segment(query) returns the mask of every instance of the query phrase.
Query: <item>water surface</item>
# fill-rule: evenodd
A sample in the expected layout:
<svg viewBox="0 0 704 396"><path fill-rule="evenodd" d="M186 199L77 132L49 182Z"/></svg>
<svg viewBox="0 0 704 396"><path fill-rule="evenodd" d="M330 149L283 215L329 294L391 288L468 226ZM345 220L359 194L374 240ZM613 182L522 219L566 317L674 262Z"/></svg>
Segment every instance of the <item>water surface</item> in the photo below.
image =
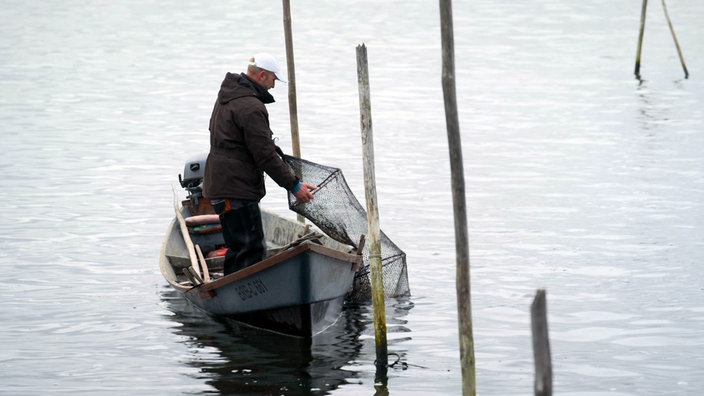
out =
<svg viewBox="0 0 704 396"><path fill-rule="evenodd" d="M2 394L314 394L355 395L375 393L374 342L371 307L349 307L333 337L310 349L206 317L170 291L157 268L162 235L173 215L171 188L187 159L208 149L207 125L215 94L226 71L240 72L251 54L265 49L285 59L280 3L145 2L5 1L0 19L0 119L4 151L0 166L6 179L0 198L6 204L0 222L0 299L0 374ZM540 0L529 2L455 2L456 76L469 211L474 333L479 395L531 394L533 379L529 308L538 287L547 291L555 392L565 395L696 395L703 389L704 280L699 269L704 247L699 233L704 226L702 36L703 3L689 0L667 4L691 75L685 79L659 3L650 2L639 82L632 77L641 3L592 0L577 4ZM447 144L440 79L439 15L436 2L356 2L346 5L302 1L292 7L302 153L306 159L341 168L362 203L363 191L355 49L360 42L368 46L377 179L382 229L407 254L412 298L388 302L390 352L398 363L388 370L388 391L399 396L461 394L456 315L454 239ZM278 101L269 107L272 127L285 151L290 151L287 90L282 83L272 92ZM284 194L272 183L263 205L286 214Z"/></svg>

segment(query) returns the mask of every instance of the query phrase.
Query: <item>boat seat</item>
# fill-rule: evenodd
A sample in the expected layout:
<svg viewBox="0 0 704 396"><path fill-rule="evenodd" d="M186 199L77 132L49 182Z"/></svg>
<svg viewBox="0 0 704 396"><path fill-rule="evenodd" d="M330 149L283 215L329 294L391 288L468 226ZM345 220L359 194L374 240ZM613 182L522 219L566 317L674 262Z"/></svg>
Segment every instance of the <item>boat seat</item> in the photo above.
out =
<svg viewBox="0 0 704 396"><path fill-rule="evenodd" d="M173 267L179 269L185 268L191 266L190 258L188 256L166 255L169 261ZM214 268L222 268L225 259L224 255L220 257L214 257L205 259L207 265L209 269Z"/></svg>
<svg viewBox="0 0 704 396"><path fill-rule="evenodd" d="M326 236L316 231L313 231L299 237L286 245L276 248L270 248L267 253L267 257L270 257L274 255L298 246L303 243L309 241L317 244L322 245L321 239Z"/></svg>

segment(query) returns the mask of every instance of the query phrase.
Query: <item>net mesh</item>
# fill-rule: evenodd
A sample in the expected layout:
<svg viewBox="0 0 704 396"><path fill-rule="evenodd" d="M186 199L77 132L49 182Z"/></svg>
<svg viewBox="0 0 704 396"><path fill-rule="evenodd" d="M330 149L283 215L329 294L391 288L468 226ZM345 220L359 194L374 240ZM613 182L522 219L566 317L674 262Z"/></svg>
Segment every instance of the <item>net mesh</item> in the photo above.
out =
<svg viewBox="0 0 704 396"><path fill-rule="evenodd" d="M348 185L340 169L322 165L298 158L286 155L284 159L291 169L300 179L317 187L314 193L315 199L305 204L298 203L293 195L289 192L289 208L305 217L332 238L341 243L357 247L362 235L367 235L368 227L366 211L355 197ZM406 263L406 255L381 231L380 236L385 297L397 297L410 294ZM353 287L346 297L348 301L358 302L369 301L371 297L371 280L369 262L369 243L366 243L363 252L363 265L355 276Z"/></svg>

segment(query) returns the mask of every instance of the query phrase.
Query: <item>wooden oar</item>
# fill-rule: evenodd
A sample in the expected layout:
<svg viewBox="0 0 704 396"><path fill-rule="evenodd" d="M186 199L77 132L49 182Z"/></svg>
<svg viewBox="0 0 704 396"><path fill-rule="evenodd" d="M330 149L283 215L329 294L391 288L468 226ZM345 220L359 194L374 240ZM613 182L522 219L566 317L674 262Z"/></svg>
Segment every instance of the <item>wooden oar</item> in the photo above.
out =
<svg viewBox="0 0 704 396"><path fill-rule="evenodd" d="M190 262L195 273L200 276L201 272L200 272L198 260L196 256L195 249L192 241L184 218L179 208L178 201L178 197L174 186L172 184L172 188L174 197L174 207L175 211L180 227L182 235L189 253Z"/></svg>
<svg viewBox="0 0 704 396"><path fill-rule="evenodd" d="M202 268L203 276L203 281L206 283L210 281L209 271L203 254L199 245L195 245L196 252L198 256L199 262Z"/></svg>

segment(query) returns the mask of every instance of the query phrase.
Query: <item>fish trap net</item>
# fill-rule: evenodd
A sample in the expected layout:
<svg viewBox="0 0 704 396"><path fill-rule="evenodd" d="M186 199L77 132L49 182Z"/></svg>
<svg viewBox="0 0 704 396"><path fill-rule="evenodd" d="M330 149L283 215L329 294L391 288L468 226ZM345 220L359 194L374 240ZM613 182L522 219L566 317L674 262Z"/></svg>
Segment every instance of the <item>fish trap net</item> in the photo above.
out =
<svg viewBox="0 0 704 396"><path fill-rule="evenodd" d="M294 195L289 192L289 208L305 217L331 238L339 242L357 248L362 235L368 235L367 215L364 208L355 197L348 185L340 169L322 165L298 158L286 155L284 159L291 169L300 179L317 187L314 192L315 198L310 202L303 204L297 201ZM382 231L380 237L385 297L397 297L410 294L405 253L394 244ZM353 302L363 302L371 300L371 279L369 261L369 242L363 247L363 264L355 276L352 290L347 294L346 299Z"/></svg>

